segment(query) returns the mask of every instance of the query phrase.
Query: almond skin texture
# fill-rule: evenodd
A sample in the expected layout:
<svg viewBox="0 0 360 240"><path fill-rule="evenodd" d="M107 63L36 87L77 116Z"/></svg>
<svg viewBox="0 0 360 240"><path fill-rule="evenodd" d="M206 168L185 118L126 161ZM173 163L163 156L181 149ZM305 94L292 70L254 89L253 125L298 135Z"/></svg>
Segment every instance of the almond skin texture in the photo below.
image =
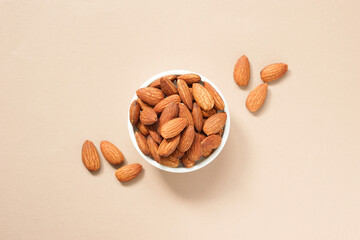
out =
<svg viewBox="0 0 360 240"><path fill-rule="evenodd" d="M145 125L150 125L154 124L157 120L157 115L153 108L145 108L145 109L141 111L140 116L140 121Z"/></svg>
<svg viewBox="0 0 360 240"><path fill-rule="evenodd" d="M147 127L141 122L139 121L137 125L136 126L139 131L145 136L148 136L149 135L149 131Z"/></svg>
<svg viewBox="0 0 360 240"><path fill-rule="evenodd" d="M213 108L214 106L214 99L212 95L210 93L205 87L198 83L194 83L192 86L193 90L193 94L194 98L197 103L203 110L207 111Z"/></svg>
<svg viewBox="0 0 360 240"><path fill-rule="evenodd" d="M248 96L246 101L246 105L249 111L252 112L256 112L263 104L265 100L267 95L268 87L267 83L264 83L258 86L250 92Z"/></svg>
<svg viewBox="0 0 360 240"><path fill-rule="evenodd" d="M178 92L182 101L188 108L188 109L192 110L193 105L193 101L192 96L189 90L189 88L185 81L180 79L177 82L177 86Z"/></svg>
<svg viewBox="0 0 360 240"><path fill-rule="evenodd" d="M124 157L122 153L116 146L111 143L107 141L102 141L100 144L100 148L102 153L104 157L110 164L114 164L115 165L120 164L124 161Z"/></svg>
<svg viewBox="0 0 360 240"><path fill-rule="evenodd" d="M136 131L135 134L135 136L138 146L144 155L149 156L150 154L149 145L148 147L147 141L145 136L138 131Z"/></svg>
<svg viewBox="0 0 360 240"><path fill-rule="evenodd" d="M160 160L160 155L158 153L158 145L150 135L147 138L147 144L148 144L151 155L156 162L159 162Z"/></svg>
<svg viewBox="0 0 360 240"><path fill-rule="evenodd" d="M164 139L160 144L158 150L159 155L162 157L166 157L170 155L174 152L178 145L180 140L180 135L177 136L169 139Z"/></svg>
<svg viewBox="0 0 360 240"><path fill-rule="evenodd" d="M136 125L138 123L139 119L140 111L140 107L136 100L134 100L131 105L130 108L130 121L132 125Z"/></svg>
<svg viewBox="0 0 360 240"><path fill-rule="evenodd" d="M220 135L216 134L215 135L211 135L202 140L201 144L202 148L209 149L215 149L219 147L221 143L222 139L222 137Z"/></svg>
<svg viewBox="0 0 360 240"><path fill-rule="evenodd" d="M178 104L181 102L180 96L176 94L175 94L168 97L167 97L160 102L154 107L154 111L157 113L161 113L170 103L174 102Z"/></svg>
<svg viewBox="0 0 360 240"><path fill-rule="evenodd" d="M201 141L201 137L199 133L196 133L195 136L194 140L191 146L187 152L187 155L190 160L195 161L199 160L201 158L202 154Z"/></svg>
<svg viewBox="0 0 360 240"><path fill-rule="evenodd" d="M216 114L215 114L207 119L204 123L203 130L205 134L210 135L218 133L224 126L226 122L227 116L227 114L223 112L221 112Z"/></svg>
<svg viewBox="0 0 360 240"><path fill-rule="evenodd" d="M212 109L208 111L206 111L202 110L202 114L203 118L208 118L213 115L217 113L217 110L213 108L214 109Z"/></svg>
<svg viewBox="0 0 360 240"><path fill-rule="evenodd" d="M189 168L193 167L195 165L195 161L194 161L190 159L189 158L186 153L181 159L181 163L182 163L184 167Z"/></svg>
<svg viewBox="0 0 360 240"><path fill-rule="evenodd" d="M178 150L182 152L186 152L191 146L193 142L195 135L194 125L190 125L185 128L185 129L181 134L180 142L179 143L177 147Z"/></svg>
<svg viewBox="0 0 360 240"><path fill-rule="evenodd" d="M235 65L233 74L235 82L240 86L247 86L249 82L250 76L250 67L248 58L244 55L240 57Z"/></svg>
<svg viewBox="0 0 360 240"><path fill-rule="evenodd" d="M223 100L219 94L213 87L210 83L206 82L204 82L204 87L209 91L212 96L214 100L214 106L217 110L221 111L224 110L225 106L225 104Z"/></svg>
<svg viewBox="0 0 360 240"><path fill-rule="evenodd" d="M163 157L161 158L159 163L165 166L175 168L179 166L180 160L177 158L170 156L168 157Z"/></svg>
<svg viewBox="0 0 360 240"><path fill-rule="evenodd" d="M149 105L144 102L139 98L136 100L139 105L141 110L142 110L146 108L151 106Z"/></svg>
<svg viewBox="0 0 360 240"><path fill-rule="evenodd" d="M202 156L207 157L211 155L212 151L212 149L209 149L205 148L202 146L201 148L202 152ZM201 143L205 138L207 137L203 134L200 134Z"/></svg>
<svg viewBox="0 0 360 240"><path fill-rule="evenodd" d="M116 169L115 175L118 180L122 182L125 182L130 180L134 178L139 175L139 174L142 170L142 165L136 163L134 164L130 164L122 167L117 170Z"/></svg>
<svg viewBox="0 0 360 240"><path fill-rule="evenodd" d="M164 94L160 89L151 87L144 87L146 88L141 88L136 91L137 96L143 101L148 104L152 106L154 106L162 100L165 98Z"/></svg>
<svg viewBox="0 0 360 240"><path fill-rule="evenodd" d="M260 74L262 79L265 83L273 81L279 78L284 75L287 71L288 69L288 65L283 63L276 63L267 66L264 68L262 70Z"/></svg>
<svg viewBox="0 0 360 240"><path fill-rule="evenodd" d="M161 83L160 82L161 78L159 78L157 79L150 84L149 87L161 88L159 87L161 87ZM167 75L165 76L161 77L167 79L171 81L172 81L176 80L177 76L178 75Z"/></svg>
<svg viewBox="0 0 360 240"><path fill-rule="evenodd" d="M179 106L179 117L187 119L188 123L188 125L194 125L194 123L192 115L189 109L182 103L180 103Z"/></svg>
<svg viewBox="0 0 360 240"><path fill-rule="evenodd" d="M188 124L186 119L184 118L175 118L167 122L162 126L160 130L162 137L166 138L166 139L175 137L175 136L179 135L182 131L187 125Z"/></svg>
<svg viewBox="0 0 360 240"><path fill-rule="evenodd" d="M201 78L199 75L192 73L188 73L190 74L184 74L177 77L177 79L179 79L183 80L189 85L193 84L194 83L200 82Z"/></svg>
<svg viewBox="0 0 360 240"><path fill-rule="evenodd" d="M160 133L160 130L163 124L164 124L170 120L174 118L178 117L179 111L179 106L174 101L167 106L161 114L161 115L158 122L158 133Z"/></svg>
<svg viewBox="0 0 360 240"><path fill-rule="evenodd" d="M169 96L177 93L177 89L175 85L168 79L163 77L163 78L160 79L161 89L165 95Z"/></svg>
<svg viewBox="0 0 360 240"><path fill-rule="evenodd" d="M183 158L184 152L182 152L177 149L173 150L175 151L170 155L170 157L174 157L180 159L182 156Z"/></svg>
<svg viewBox="0 0 360 240"><path fill-rule="evenodd" d="M98 153L95 146L92 141L87 140L83 143L82 150L82 160L85 167L90 171L97 171L100 167L100 161Z"/></svg>
<svg viewBox="0 0 360 240"><path fill-rule="evenodd" d="M202 131L203 121L202 111L201 110L197 103L194 103L192 114L194 123L194 125L197 131L200 132Z"/></svg>
<svg viewBox="0 0 360 240"><path fill-rule="evenodd" d="M163 139L159 133L158 134L158 129L157 124L152 124L154 125L148 125L147 128L153 140L159 144L162 140Z"/></svg>

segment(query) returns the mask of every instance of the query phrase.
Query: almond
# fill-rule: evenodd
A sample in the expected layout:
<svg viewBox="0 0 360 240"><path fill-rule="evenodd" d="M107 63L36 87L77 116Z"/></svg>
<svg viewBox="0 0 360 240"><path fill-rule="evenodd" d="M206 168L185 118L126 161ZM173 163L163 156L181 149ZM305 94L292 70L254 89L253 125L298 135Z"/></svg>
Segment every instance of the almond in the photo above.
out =
<svg viewBox="0 0 360 240"><path fill-rule="evenodd" d="M148 136L149 135L149 131L147 127L146 127L140 120L136 126L139 131L145 136Z"/></svg>
<svg viewBox="0 0 360 240"><path fill-rule="evenodd" d="M139 119L140 111L140 107L136 100L135 100L131 103L130 108L130 113L129 115L130 121L132 125L136 125L138 123Z"/></svg>
<svg viewBox="0 0 360 240"><path fill-rule="evenodd" d="M235 82L240 86L247 86L249 82L250 76L250 67L248 58L244 55L240 57L235 65L233 75Z"/></svg>
<svg viewBox="0 0 360 240"><path fill-rule="evenodd" d="M188 85L190 85L194 83L200 82L201 78L199 75L192 73L188 73L190 74L184 74L177 77L178 81L180 79L185 81Z"/></svg>
<svg viewBox="0 0 360 240"><path fill-rule="evenodd" d="M263 68L260 74L262 79L265 83L268 82L278 79L286 73L288 69L288 65L283 63L277 63L266 66L265 68Z"/></svg>
<svg viewBox="0 0 360 240"><path fill-rule="evenodd" d="M139 98L136 100L139 105L141 110L142 110L146 108L151 106L149 105L144 102Z"/></svg>
<svg viewBox="0 0 360 240"><path fill-rule="evenodd" d="M156 162L159 162L160 160L160 155L158 153L158 145L151 136L150 134L147 138L147 143L149 147L149 152L150 150L151 155Z"/></svg>
<svg viewBox="0 0 360 240"><path fill-rule="evenodd" d="M186 154L181 158L181 162L184 167L189 168L193 167L195 165L195 161L194 161L190 159L189 158L187 154Z"/></svg>
<svg viewBox="0 0 360 240"><path fill-rule="evenodd" d="M197 103L194 103L192 114L193 118L194 124L195 127L198 132L201 132L203 124L203 118L201 110Z"/></svg>
<svg viewBox="0 0 360 240"><path fill-rule="evenodd" d="M154 106L162 100L165 98L164 94L160 89L151 87L144 87L146 88L141 88L136 91L137 96L143 101L148 104L152 106Z"/></svg>
<svg viewBox="0 0 360 240"><path fill-rule="evenodd" d="M192 115L189 109L182 103L180 103L179 106L179 117L181 117L187 119L188 123L188 125L194 125L194 123Z"/></svg>
<svg viewBox="0 0 360 240"><path fill-rule="evenodd" d="M151 136L153 140L159 144L162 140L162 138L160 134L158 133L158 129L157 124L152 124L154 125L149 125L147 126L149 133Z"/></svg>
<svg viewBox="0 0 360 240"><path fill-rule="evenodd" d="M179 148L179 151L184 152L188 151L188 150L191 146L193 142L195 135L194 125L190 125L185 128L185 129L181 134L180 142L179 143L177 147L178 150Z"/></svg>
<svg viewBox="0 0 360 240"><path fill-rule="evenodd" d="M170 120L174 118L178 117L179 111L179 105L174 102L171 103L167 105L167 106L161 114L161 115L158 122L158 133L160 133L160 130L163 125L164 124Z"/></svg>
<svg viewBox="0 0 360 240"><path fill-rule="evenodd" d="M178 145L180 140L180 135L178 135L175 137L167 139L163 139L159 146L158 151L159 155L163 157L166 157L173 153Z"/></svg>
<svg viewBox="0 0 360 240"><path fill-rule="evenodd" d="M223 127L217 134L219 134L221 137L224 131Z"/></svg>
<svg viewBox="0 0 360 240"><path fill-rule="evenodd" d="M192 97L190 93L189 88L185 81L184 81L180 79L177 82L177 86L178 92L180 96L181 99L186 106L191 110L193 106L193 102Z"/></svg>
<svg viewBox="0 0 360 240"><path fill-rule="evenodd" d="M214 109L212 109L208 111L206 111L202 110L202 114L203 118L208 118L213 115L217 113L217 110L213 108Z"/></svg>
<svg viewBox="0 0 360 240"><path fill-rule="evenodd" d="M83 163L88 170L91 171L97 171L100 167L100 161L98 153L95 146L92 141L87 140L83 143L82 150L82 159Z"/></svg>
<svg viewBox="0 0 360 240"><path fill-rule="evenodd" d="M207 149L202 146L201 148L202 156L207 157L211 155L212 151L212 149ZM200 134L200 138L201 142L207 137L203 134Z"/></svg>
<svg viewBox="0 0 360 240"><path fill-rule="evenodd" d="M181 102L180 96L176 94L167 97L160 102L154 107L154 111L157 113L161 113L169 104L173 102L177 103L177 104Z"/></svg>
<svg viewBox="0 0 360 240"><path fill-rule="evenodd" d="M204 82L204 87L209 91L212 96L214 100L214 106L217 110L221 111L225 108L225 104L223 100L219 94L210 83L206 82Z"/></svg>
<svg viewBox="0 0 360 240"><path fill-rule="evenodd" d="M224 112L220 112L215 114L210 117L205 121L203 126L203 130L205 134L210 135L218 133L224 126L226 122L227 116L228 115Z"/></svg>
<svg viewBox="0 0 360 240"><path fill-rule="evenodd" d="M190 160L196 161L200 159L202 155L201 141L201 137L199 133L196 133L195 136L194 140L191 146L187 152L187 155Z"/></svg>
<svg viewBox="0 0 360 240"><path fill-rule="evenodd" d="M202 109L207 111L208 110L212 109L214 105L214 99L207 89L205 87L198 83L194 83L192 86L193 90L193 95L195 100Z"/></svg>
<svg viewBox="0 0 360 240"><path fill-rule="evenodd" d="M266 98L268 89L268 84L266 83L264 83L258 86L250 92L248 96L246 101L246 105L249 111L254 112L255 112L261 107L264 102Z"/></svg>
<svg viewBox="0 0 360 240"><path fill-rule="evenodd" d="M116 169L115 175L118 180L122 182L125 182L130 180L134 178L139 175L139 174L142 170L142 165L136 163L134 164L130 164L122 167L117 170Z"/></svg>
<svg viewBox="0 0 360 240"><path fill-rule="evenodd" d="M157 120L157 115L153 108L146 108L142 110L140 114L140 121L145 125L150 125L154 124Z"/></svg>
<svg viewBox="0 0 360 240"><path fill-rule="evenodd" d="M220 135L216 134L215 135L211 135L202 140L201 144L202 148L209 149L215 149L219 147L221 143L222 139L222 137Z"/></svg>
<svg viewBox="0 0 360 240"><path fill-rule="evenodd" d="M161 89L165 95L169 96L177 93L177 89L175 85L168 79L163 77L163 78L160 79Z"/></svg>
<svg viewBox="0 0 360 240"><path fill-rule="evenodd" d="M178 75L167 75L165 76L164 76L160 78L159 78L152 82L149 86L150 87L160 88L161 86L160 82L161 78L165 78L171 81L172 81L176 80L177 76Z"/></svg>
<svg viewBox="0 0 360 240"><path fill-rule="evenodd" d="M179 166L180 160L177 158L170 156L168 157L163 157L161 158L159 163L165 166L175 168Z"/></svg>
<svg viewBox="0 0 360 240"><path fill-rule="evenodd" d="M124 157L122 153L116 146L111 143L107 141L102 141L100 144L100 148L102 153L104 157L110 164L114 164L115 165L120 164L124 161Z"/></svg>
<svg viewBox="0 0 360 240"><path fill-rule="evenodd" d="M138 131L135 132L135 137L139 148L144 155L149 156L150 154L149 147L147 143L147 141L144 135L142 134Z"/></svg>
<svg viewBox="0 0 360 240"><path fill-rule="evenodd" d="M166 139L175 137L176 136L181 133L183 129L187 126L187 120L184 118L175 118L171 120L162 125L161 129L160 130L162 137L166 138Z"/></svg>
<svg viewBox="0 0 360 240"><path fill-rule="evenodd" d="M170 157L174 157L180 159L184 154L184 152L182 152L177 149L173 150L175 151L170 155Z"/></svg>

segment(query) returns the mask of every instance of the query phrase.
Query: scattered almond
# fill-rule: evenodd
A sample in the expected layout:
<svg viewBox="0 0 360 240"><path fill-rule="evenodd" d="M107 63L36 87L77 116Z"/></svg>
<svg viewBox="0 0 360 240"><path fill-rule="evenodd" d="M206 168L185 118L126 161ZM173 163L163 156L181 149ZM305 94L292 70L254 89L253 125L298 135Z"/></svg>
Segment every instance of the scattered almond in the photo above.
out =
<svg viewBox="0 0 360 240"><path fill-rule="evenodd" d="M82 159L83 163L88 170L91 171L97 171L100 167L100 161L98 153L95 146L92 141L87 140L83 143L82 150Z"/></svg>
<svg viewBox="0 0 360 240"><path fill-rule="evenodd" d="M100 144L100 148L102 153L104 157L110 164L114 164L115 165L120 164L124 161L124 157L122 153L116 146L111 143L107 141L102 141Z"/></svg>
<svg viewBox="0 0 360 240"><path fill-rule="evenodd" d="M240 86L247 86L249 82L250 76L250 67L248 58L244 55L240 57L235 65L233 74L235 82Z"/></svg>
<svg viewBox="0 0 360 240"><path fill-rule="evenodd" d="M248 96L246 101L246 105L249 111L254 112L255 112L261 107L264 102L266 98L268 89L268 85L267 83L263 83L252 90Z"/></svg>
<svg viewBox="0 0 360 240"><path fill-rule="evenodd" d="M262 70L260 74L262 79L265 83L276 80L277 79L284 75L287 71L288 69L288 65L283 63L276 63L267 66L264 68Z"/></svg>
<svg viewBox="0 0 360 240"><path fill-rule="evenodd" d="M139 175L139 174L142 170L142 165L136 163L134 164L130 164L122 167L117 170L116 169L115 175L118 180L122 182L125 182L130 180L134 178Z"/></svg>

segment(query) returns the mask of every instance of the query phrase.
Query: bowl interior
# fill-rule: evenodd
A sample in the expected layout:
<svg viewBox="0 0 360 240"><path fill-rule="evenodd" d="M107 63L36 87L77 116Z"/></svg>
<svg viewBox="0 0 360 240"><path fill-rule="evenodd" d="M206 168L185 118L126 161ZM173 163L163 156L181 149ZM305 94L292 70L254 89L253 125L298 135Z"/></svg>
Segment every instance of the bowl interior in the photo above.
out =
<svg viewBox="0 0 360 240"><path fill-rule="evenodd" d="M134 132L135 128L131 123L128 115L128 124L129 134L132 142L139 154L149 163L155 167L162 170L170 172L179 173L191 172L199 169L205 166L211 162L216 158L223 148L227 140L229 134L230 126L230 116L228 106L226 100L221 92L212 82L202 75L191 71L185 70L169 70L171 71L166 71L153 76L143 83L139 88L147 87L151 83L155 80L163 76L168 75L175 74L179 75L183 74L192 73L198 74L201 78L203 82L208 82L212 85L222 98L225 104L224 112L228 113L227 114L227 119L224 128L224 132L223 132L221 145L207 158L202 157L192 168L186 168L182 166L175 168L171 168L160 164L151 158L143 154L139 148L136 141ZM135 93L130 103L134 101L137 97L136 93Z"/></svg>

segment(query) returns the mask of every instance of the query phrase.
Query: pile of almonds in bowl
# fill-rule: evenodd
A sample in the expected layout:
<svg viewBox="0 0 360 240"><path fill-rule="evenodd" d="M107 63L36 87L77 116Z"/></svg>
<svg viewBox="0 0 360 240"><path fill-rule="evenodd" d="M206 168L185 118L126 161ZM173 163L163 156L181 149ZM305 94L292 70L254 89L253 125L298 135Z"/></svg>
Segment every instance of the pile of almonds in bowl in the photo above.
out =
<svg viewBox="0 0 360 240"><path fill-rule="evenodd" d="M133 141L137 145L137 149L146 160L151 164L161 169L172 172L187 172L199 169L209 163L218 155L225 143L228 135L230 122L226 103L221 93L210 81L201 75L183 70L174 70L159 74L149 79L142 87L137 90L129 110L129 127L130 135Z"/></svg>

